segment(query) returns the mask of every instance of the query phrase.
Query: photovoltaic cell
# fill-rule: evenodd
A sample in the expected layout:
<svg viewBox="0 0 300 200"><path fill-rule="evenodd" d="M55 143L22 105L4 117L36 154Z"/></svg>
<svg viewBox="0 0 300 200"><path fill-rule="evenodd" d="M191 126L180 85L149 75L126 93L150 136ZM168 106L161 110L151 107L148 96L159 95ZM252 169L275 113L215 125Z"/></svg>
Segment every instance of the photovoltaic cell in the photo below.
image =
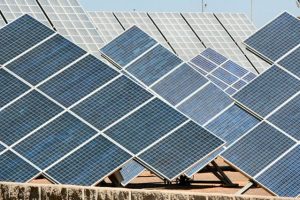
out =
<svg viewBox="0 0 300 200"><path fill-rule="evenodd" d="M0 29L0 45L1 43L0 52L1 57L0 60L0 64L2 65L23 52L40 42L54 33L54 32L41 23L35 20L28 15L24 15L12 23L11 23Z"/></svg>
<svg viewBox="0 0 300 200"><path fill-rule="evenodd" d="M210 83L183 103L183 104L179 105L178 109L190 117L201 125L202 125L218 113L224 109L232 103L232 101L227 94L226 94L221 90L211 83Z"/></svg>
<svg viewBox="0 0 300 200"><path fill-rule="evenodd" d="M124 33L105 46L101 49L102 53L103 53L122 67L123 67L132 61L140 55L156 44L156 41L153 39L148 35L135 26L133 26Z"/></svg>
<svg viewBox="0 0 300 200"><path fill-rule="evenodd" d="M226 84L222 81L211 75L208 75L207 78L212 82L223 90L224 90L229 86Z"/></svg>
<svg viewBox="0 0 300 200"><path fill-rule="evenodd" d="M267 116L268 114L284 102L293 95L300 90L300 81L293 77L283 70L276 66L273 66L268 70L242 89L242 90L236 93L233 97L238 101L252 110L258 114L263 117Z"/></svg>
<svg viewBox="0 0 300 200"><path fill-rule="evenodd" d="M40 129L36 132L14 147L16 151L40 168L44 169L75 148L91 137L97 133L96 131L85 124L75 117L68 113L65 113L44 127Z"/></svg>
<svg viewBox="0 0 300 200"><path fill-rule="evenodd" d="M201 54L202 55L208 59L219 65L223 63L228 59L214 50L210 48L208 48L204 50Z"/></svg>
<svg viewBox="0 0 300 200"><path fill-rule="evenodd" d="M191 121L186 124L165 138L155 145L138 156L143 161L148 164L171 181L177 176L184 173L185 170L203 158L208 154L216 149L222 145L223 141L219 139L195 123Z"/></svg>
<svg viewBox="0 0 300 200"><path fill-rule="evenodd" d="M256 79L256 75L252 73L251 73L247 74L247 75L243 77L243 81L244 80L248 82L252 81L255 77Z"/></svg>
<svg viewBox="0 0 300 200"><path fill-rule="evenodd" d="M77 59L81 56L85 54L86 52L77 46L66 39L59 35L56 35L40 45L19 58L8 65L7 66L9 69L33 85L37 84L53 74L63 68Z"/></svg>
<svg viewBox="0 0 300 200"><path fill-rule="evenodd" d="M0 143L0 153L4 151L6 148L2 145Z"/></svg>
<svg viewBox="0 0 300 200"><path fill-rule="evenodd" d="M139 153L142 150L187 120L187 118L171 107L162 101L158 99L154 99L146 105L109 129L104 133L135 154Z"/></svg>
<svg viewBox="0 0 300 200"><path fill-rule="evenodd" d="M131 181L143 172L145 171L145 168L141 165L135 161L133 160L130 161L124 165L120 171L121 174L123 178L123 181L121 182L122 186L125 186L131 182L129 181Z"/></svg>
<svg viewBox="0 0 300 200"><path fill-rule="evenodd" d="M171 73L152 87L152 89L160 95L166 100L173 105L177 104L185 98L187 97L198 89L203 85L209 81L206 78L196 71L193 68L186 64L184 64Z"/></svg>
<svg viewBox="0 0 300 200"><path fill-rule="evenodd" d="M90 185L96 184L99 180L100 181L115 171L132 158L130 154L127 153L116 145L111 142L104 137L100 135L88 143L45 172L48 174L60 183L63 184Z"/></svg>
<svg viewBox="0 0 300 200"><path fill-rule="evenodd" d="M238 90L239 90L245 86L246 85L248 84L244 81L243 80L239 80L239 81L233 84L233 87Z"/></svg>
<svg viewBox="0 0 300 200"><path fill-rule="evenodd" d="M282 14L270 23L258 31L252 36L245 40L245 44L249 46L252 49L256 51L266 58L274 62L282 56L300 43L300 34L296 34L300 32L300 21L296 18L286 12Z"/></svg>
<svg viewBox="0 0 300 200"><path fill-rule="evenodd" d="M0 171L1 171L0 175L0 179L1 181L14 182L26 182L35 176L39 173L39 171L24 160L19 157L11 151L8 151L1 155L0 156Z"/></svg>
<svg viewBox="0 0 300 200"><path fill-rule="evenodd" d="M248 71L239 65L234 62L230 60L226 61L223 65L222 63L222 67L236 76L240 78L247 74L248 72Z"/></svg>
<svg viewBox="0 0 300 200"><path fill-rule="evenodd" d="M81 117L99 129L103 129L109 125L125 115L152 97L152 95L148 92L132 81L124 76L122 76L114 81L73 108L72 110L76 113Z"/></svg>
<svg viewBox="0 0 300 200"><path fill-rule="evenodd" d="M36 91L33 91L18 100L8 107L0 111L0 140L9 145L14 143L32 131L40 126L59 113L63 111L63 109Z"/></svg>
<svg viewBox="0 0 300 200"><path fill-rule="evenodd" d="M230 87L226 89L225 92L230 95L232 95L237 92L237 90L231 87Z"/></svg>
<svg viewBox="0 0 300 200"><path fill-rule="evenodd" d="M273 127L268 124L264 122L252 130L245 136L238 141L232 146L227 149L222 155L223 158L245 172L252 177L259 173L263 169L282 154L285 152L295 144L295 142L285 135Z"/></svg>
<svg viewBox="0 0 300 200"><path fill-rule="evenodd" d="M286 69L293 73L295 75L299 77L300 79L300 68L299 70L300 62L300 58L299 60L300 54L300 47L298 47L298 48L289 54L284 58L281 60L280 60L278 64L282 66Z"/></svg>
<svg viewBox="0 0 300 200"><path fill-rule="evenodd" d="M210 72L217 68L217 65L200 55L197 56L191 60L192 63L201 69L207 72Z"/></svg>
<svg viewBox="0 0 300 200"><path fill-rule="evenodd" d="M213 75L221 80L226 83L230 85L237 81L238 79L237 77L231 74L225 70L221 68L220 68L216 69L216 70L212 72L212 76Z"/></svg>
<svg viewBox="0 0 300 200"><path fill-rule="evenodd" d="M78 101L113 78L119 74L119 73L114 70L101 61L91 55L89 55L76 63L70 67L48 81L39 87L40 89L54 99L66 107L70 106Z"/></svg>
<svg viewBox="0 0 300 200"><path fill-rule="evenodd" d="M0 69L0 108L2 107L16 98L25 92L31 88L16 78L12 75L7 72L3 69Z"/></svg>
<svg viewBox="0 0 300 200"><path fill-rule="evenodd" d="M175 55L161 45L158 45L126 68L126 70L132 74L140 80L145 84L149 86L171 70L182 63L183 61L180 59Z"/></svg>
<svg viewBox="0 0 300 200"><path fill-rule="evenodd" d="M242 109L235 105L234 105L220 115L207 125L206 126L207 129L227 142L226 145L230 145L231 144L243 135L249 130L257 124L259 123L259 120L254 117L250 114L246 112Z"/></svg>
<svg viewBox="0 0 300 200"><path fill-rule="evenodd" d="M256 179L266 187L275 193L279 196L290 197L295 197L299 195L300 187L300 147L299 145L291 151L259 176Z"/></svg>
<svg viewBox="0 0 300 200"><path fill-rule="evenodd" d="M290 135L295 138L295 139L300 140L300 95L298 95L298 96L294 98L289 102L269 117L268 120L269 121Z"/></svg>

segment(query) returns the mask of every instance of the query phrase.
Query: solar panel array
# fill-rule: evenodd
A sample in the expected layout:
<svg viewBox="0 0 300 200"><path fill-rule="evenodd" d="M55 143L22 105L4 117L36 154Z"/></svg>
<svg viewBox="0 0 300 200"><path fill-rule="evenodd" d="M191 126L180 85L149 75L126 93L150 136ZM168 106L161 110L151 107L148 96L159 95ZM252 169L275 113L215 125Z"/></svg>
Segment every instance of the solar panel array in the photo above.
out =
<svg viewBox="0 0 300 200"><path fill-rule="evenodd" d="M0 30L1 39L1 60L2 68L0 69L1 99L0 117L2 122L0 126L1 132L0 138L1 148L0 160L1 164L1 180L25 182L43 174L54 182L64 184L95 185L111 174L120 169L128 162L136 159L161 177L171 181L195 163L224 145L223 141L191 120L155 95L152 94L131 80L80 48L26 14L14 22L9 24ZM168 152L182 151L177 145L179 138L185 142L185 155L174 155L169 165L160 165L169 154L164 148L168 145ZM151 48L156 42L145 34L135 43ZM142 48L137 54L148 48ZM126 175L125 180L133 175ZM127 63L128 58L122 57ZM14 46L10 44L14 39ZM153 148L156 144L160 148ZM179 166L173 169L174 164Z"/></svg>

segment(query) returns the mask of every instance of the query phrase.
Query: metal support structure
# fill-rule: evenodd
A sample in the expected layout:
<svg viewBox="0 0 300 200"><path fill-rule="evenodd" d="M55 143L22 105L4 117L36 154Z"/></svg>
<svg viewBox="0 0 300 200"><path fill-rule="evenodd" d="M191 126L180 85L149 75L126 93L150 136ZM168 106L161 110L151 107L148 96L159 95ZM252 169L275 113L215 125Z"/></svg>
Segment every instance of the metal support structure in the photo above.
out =
<svg viewBox="0 0 300 200"><path fill-rule="evenodd" d="M120 172L120 170L117 171L113 174L108 177L112 183L114 185L112 186L120 187L122 186L121 183L124 179L123 178Z"/></svg>
<svg viewBox="0 0 300 200"><path fill-rule="evenodd" d="M237 192L236 191L235 195L241 195L247 192L251 187L252 187L257 185L253 182L251 181L250 180L248 184L247 184L241 189Z"/></svg>

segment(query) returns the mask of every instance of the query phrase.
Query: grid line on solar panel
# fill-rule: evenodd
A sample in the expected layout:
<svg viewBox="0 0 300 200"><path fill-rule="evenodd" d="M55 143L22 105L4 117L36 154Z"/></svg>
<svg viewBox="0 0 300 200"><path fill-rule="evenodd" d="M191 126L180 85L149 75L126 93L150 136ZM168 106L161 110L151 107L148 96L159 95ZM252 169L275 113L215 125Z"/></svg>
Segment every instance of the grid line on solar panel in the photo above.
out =
<svg viewBox="0 0 300 200"><path fill-rule="evenodd" d="M187 120L187 118L174 109L172 108L162 101L156 98L123 120L104 132L107 135L133 153L138 154L142 150L156 141Z"/></svg>
<svg viewBox="0 0 300 200"><path fill-rule="evenodd" d="M0 60L0 64L2 65L23 52L29 49L33 46L37 44L51 35L55 32L48 28L28 15L24 15L12 23L11 23L0 29L0 34L1 36L0 41L1 45L0 52L1 56Z"/></svg>
<svg viewBox="0 0 300 200"><path fill-rule="evenodd" d="M151 166L169 180L172 180L176 177L184 172L188 168L204 157L211 152L215 150L222 145L223 145L223 141L219 139L195 123L191 121L180 128L138 156L139 159ZM166 163L170 163L167 166Z"/></svg>
<svg viewBox="0 0 300 200"><path fill-rule="evenodd" d="M299 68L300 64L300 58L299 60L300 54L300 47L298 44L298 47L286 56L281 60L277 63L281 66L289 71L295 75L299 78L300 78L300 72Z"/></svg>
<svg viewBox="0 0 300 200"><path fill-rule="evenodd" d="M7 148L1 144L0 145L0 154Z"/></svg>
<svg viewBox="0 0 300 200"><path fill-rule="evenodd" d="M289 149L297 143L284 134L265 122L263 122L249 132L243 137L227 149L222 155L223 158L239 168L245 172L252 177L253 177L266 167L272 162Z"/></svg>
<svg viewBox="0 0 300 200"><path fill-rule="evenodd" d="M131 181L143 172L145 171L145 168L141 165L135 161L133 160L130 161L124 165L120 171L121 174L124 180L121 182L122 186L125 186L131 182L129 181Z"/></svg>
<svg viewBox="0 0 300 200"><path fill-rule="evenodd" d="M27 53L19 58L8 64L6 67L33 85L35 85L52 75L85 54L86 52L77 46L66 39L59 35L55 35L55 36L51 38Z"/></svg>
<svg viewBox="0 0 300 200"><path fill-rule="evenodd" d="M87 185L91 185L96 184L103 179L109 175L114 171L119 168L128 161L132 158L130 155L101 135L99 135L91 141L70 155L66 158L49 169L45 172L48 174L60 183L65 184Z"/></svg>

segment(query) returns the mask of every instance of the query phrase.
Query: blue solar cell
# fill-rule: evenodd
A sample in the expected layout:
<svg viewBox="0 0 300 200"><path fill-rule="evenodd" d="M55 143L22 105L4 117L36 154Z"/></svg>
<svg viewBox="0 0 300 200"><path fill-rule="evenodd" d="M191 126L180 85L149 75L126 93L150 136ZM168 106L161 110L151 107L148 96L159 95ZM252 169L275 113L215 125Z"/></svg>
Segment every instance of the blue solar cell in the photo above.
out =
<svg viewBox="0 0 300 200"><path fill-rule="evenodd" d="M248 71L234 62L230 60L226 61L222 66L222 67L236 76L240 78L247 74L248 72Z"/></svg>
<svg viewBox="0 0 300 200"><path fill-rule="evenodd" d="M279 196L290 197L297 197L300 193L300 147L299 145L282 158L259 176L258 176L256 180L263 184L266 187L275 193Z"/></svg>
<svg viewBox="0 0 300 200"><path fill-rule="evenodd" d="M175 105L194 92L206 83L209 81L206 78L196 71L193 68L186 64L184 64L163 79L152 87L152 89L160 95L166 100L173 105Z"/></svg>
<svg viewBox="0 0 300 200"><path fill-rule="evenodd" d="M44 169L72 150L97 133L96 131L85 124L75 117L68 113L66 113L61 116L50 123L30 136L20 143L15 146L14 149L37 166L42 169Z"/></svg>
<svg viewBox="0 0 300 200"><path fill-rule="evenodd" d="M298 140L300 140L300 97L298 94L298 96L294 98L288 103L273 114L268 118L269 121L290 135Z"/></svg>
<svg viewBox="0 0 300 200"><path fill-rule="evenodd" d="M300 32L300 24L299 20L286 12L282 14L270 23L258 31L253 35L246 40L245 42L248 46L264 56L265 57L272 61L275 61L300 43L300 34L296 34Z"/></svg>
<svg viewBox="0 0 300 200"><path fill-rule="evenodd" d="M32 131L40 126L59 113L63 111L63 109L36 91L33 91L18 100L14 103L8 107L0 111L0 140L8 145L10 145L14 143Z"/></svg>
<svg viewBox="0 0 300 200"><path fill-rule="evenodd" d="M250 73L243 77L243 80L247 82L249 82L253 80L253 79L257 77L256 75L250 72Z"/></svg>
<svg viewBox="0 0 300 200"><path fill-rule="evenodd" d="M0 108L2 107L16 98L25 92L31 88L25 84L21 81L16 78L12 75L7 72L3 69L0 69Z"/></svg>
<svg viewBox="0 0 300 200"><path fill-rule="evenodd" d="M222 81L211 75L208 75L207 78L212 82L222 89L223 90L224 90L229 86L227 84Z"/></svg>
<svg viewBox="0 0 300 200"><path fill-rule="evenodd" d="M285 135L273 127L266 123L262 123L251 131L232 146L227 149L222 155L223 158L245 172L249 175L253 177L290 148L296 143Z"/></svg>
<svg viewBox="0 0 300 200"><path fill-rule="evenodd" d="M228 106L232 103L232 101L228 96L228 95L214 85L213 84L209 84L186 101L178 107L178 109L196 121L201 125L202 125L210 119Z"/></svg>
<svg viewBox="0 0 300 200"><path fill-rule="evenodd" d="M109 125L125 115L152 97L150 93L145 90L126 77L122 76L105 87L73 108L71 109L80 116L99 129L103 129Z"/></svg>
<svg viewBox="0 0 300 200"><path fill-rule="evenodd" d="M39 174L39 171L28 163L22 159L12 152L8 151L1 155L0 156L0 171L1 171L0 175L0 179L1 181L14 182L26 182L28 181L35 176Z"/></svg>
<svg viewBox="0 0 300 200"><path fill-rule="evenodd" d="M214 50L210 48L208 48L204 50L201 54L202 55L208 59L219 65L223 63L228 59Z"/></svg>
<svg viewBox="0 0 300 200"><path fill-rule="evenodd" d="M6 149L6 147L4 147L4 146L0 144L0 153Z"/></svg>
<svg viewBox="0 0 300 200"><path fill-rule="evenodd" d="M204 56L199 55L197 56L191 60L191 64L192 63L196 66L205 71L208 72L208 73L217 68L217 65L203 57Z"/></svg>
<svg viewBox="0 0 300 200"><path fill-rule="evenodd" d="M13 58L22 53L30 48L48 37L54 33L54 31L50 29L41 23L34 19L28 15L25 15L11 23L0 29L0 45L1 43L0 50L0 65L4 64Z"/></svg>
<svg viewBox="0 0 300 200"><path fill-rule="evenodd" d="M101 51L112 60L122 67L123 67L132 61L146 51L157 43L157 42L144 32L142 30L135 26L133 26L125 32L119 36L107 45L102 48Z"/></svg>
<svg viewBox="0 0 300 200"><path fill-rule="evenodd" d="M131 182L129 181L131 181L138 176L143 172L145 171L145 168L141 165L135 161L133 160L132 160L128 162L128 163L124 165L120 171L121 174L123 178L123 181L120 183L124 186L125 186Z"/></svg>
<svg viewBox="0 0 300 200"><path fill-rule="evenodd" d="M238 80L238 78L225 70L223 68L220 68L216 69L216 70L212 72L212 76L213 75L221 80L226 83L230 85L234 83Z"/></svg>
<svg viewBox="0 0 300 200"><path fill-rule="evenodd" d="M283 67L291 72L297 76L300 77L300 68L299 70L300 62L300 47L297 48L297 49L292 52L279 62L279 65L283 66Z"/></svg>
<svg viewBox="0 0 300 200"><path fill-rule="evenodd" d="M283 70L276 66L273 66L265 72L234 95L235 99L255 112L261 116L264 117L284 102L293 95L300 90L300 81L293 77Z"/></svg>
<svg viewBox="0 0 300 200"><path fill-rule="evenodd" d="M154 99L146 105L123 120L106 131L105 134L107 135L135 154L136 154L172 130L187 120L187 118L171 107L162 101L158 99Z"/></svg>
<svg viewBox="0 0 300 200"><path fill-rule="evenodd" d="M95 184L103 179L115 171L132 158L131 155L126 152L108 140L104 137L100 135L88 143L48 170L45 172L48 174L60 183L64 184L83 185L89 186Z"/></svg>
<svg viewBox="0 0 300 200"><path fill-rule="evenodd" d="M169 180L172 180L178 176L182 174L190 167L200 160L202 159L222 145L223 141L219 139L195 123L191 121L186 124L156 144L155 145L138 156L141 160L155 169L156 171Z"/></svg>
<svg viewBox="0 0 300 200"><path fill-rule="evenodd" d="M7 66L10 70L20 76L33 85L37 84L53 74L63 68L77 59L81 56L85 54L86 52L77 46L66 39L59 35L55 35L55 36L45 42L27 53L21 57L11 63Z"/></svg>
<svg viewBox="0 0 300 200"><path fill-rule="evenodd" d="M239 81L233 84L233 87L238 90L239 90L247 84L245 81L241 80L239 80Z"/></svg>
<svg viewBox="0 0 300 200"><path fill-rule="evenodd" d="M211 122L207 125L206 126L207 129L221 138L227 142L226 145L229 145L235 141L243 135L249 130L257 124L259 123L259 120L254 117L242 109L235 105L231 107Z"/></svg>
<svg viewBox="0 0 300 200"><path fill-rule="evenodd" d="M171 70L182 63L183 61L164 47L160 45L158 45L126 68L127 71L129 72L145 84L149 86Z"/></svg>
<svg viewBox="0 0 300 200"><path fill-rule="evenodd" d="M75 103L116 76L119 74L119 73L111 68L101 61L91 55L89 55L72 66L48 81L39 87L42 91L66 107L68 107Z"/></svg>
<svg viewBox="0 0 300 200"><path fill-rule="evenodd" d="M191 67L192 65L192 68L196 70L202 74L204 76L208 75L207 74L207 72L206 72L195 65L192 63L190 62L188 63Z"/></svg>
<svg viewBox="0 0 300 200"><path fill-rule="evenodd" d="M237 91L237 90L231 87L225 90L225 91L228 95L232 95L236 93Z"/></svg>
<svg viewBox="0 0 300 200"><path fill-rule="evenodd" d="M190 168L185 172L186 176L190 178L195 174L199 172L201 170L206 166L220 155L224 150L224 148L221 148L215 151L215 152L203 159L198 162Z"/></svg>

